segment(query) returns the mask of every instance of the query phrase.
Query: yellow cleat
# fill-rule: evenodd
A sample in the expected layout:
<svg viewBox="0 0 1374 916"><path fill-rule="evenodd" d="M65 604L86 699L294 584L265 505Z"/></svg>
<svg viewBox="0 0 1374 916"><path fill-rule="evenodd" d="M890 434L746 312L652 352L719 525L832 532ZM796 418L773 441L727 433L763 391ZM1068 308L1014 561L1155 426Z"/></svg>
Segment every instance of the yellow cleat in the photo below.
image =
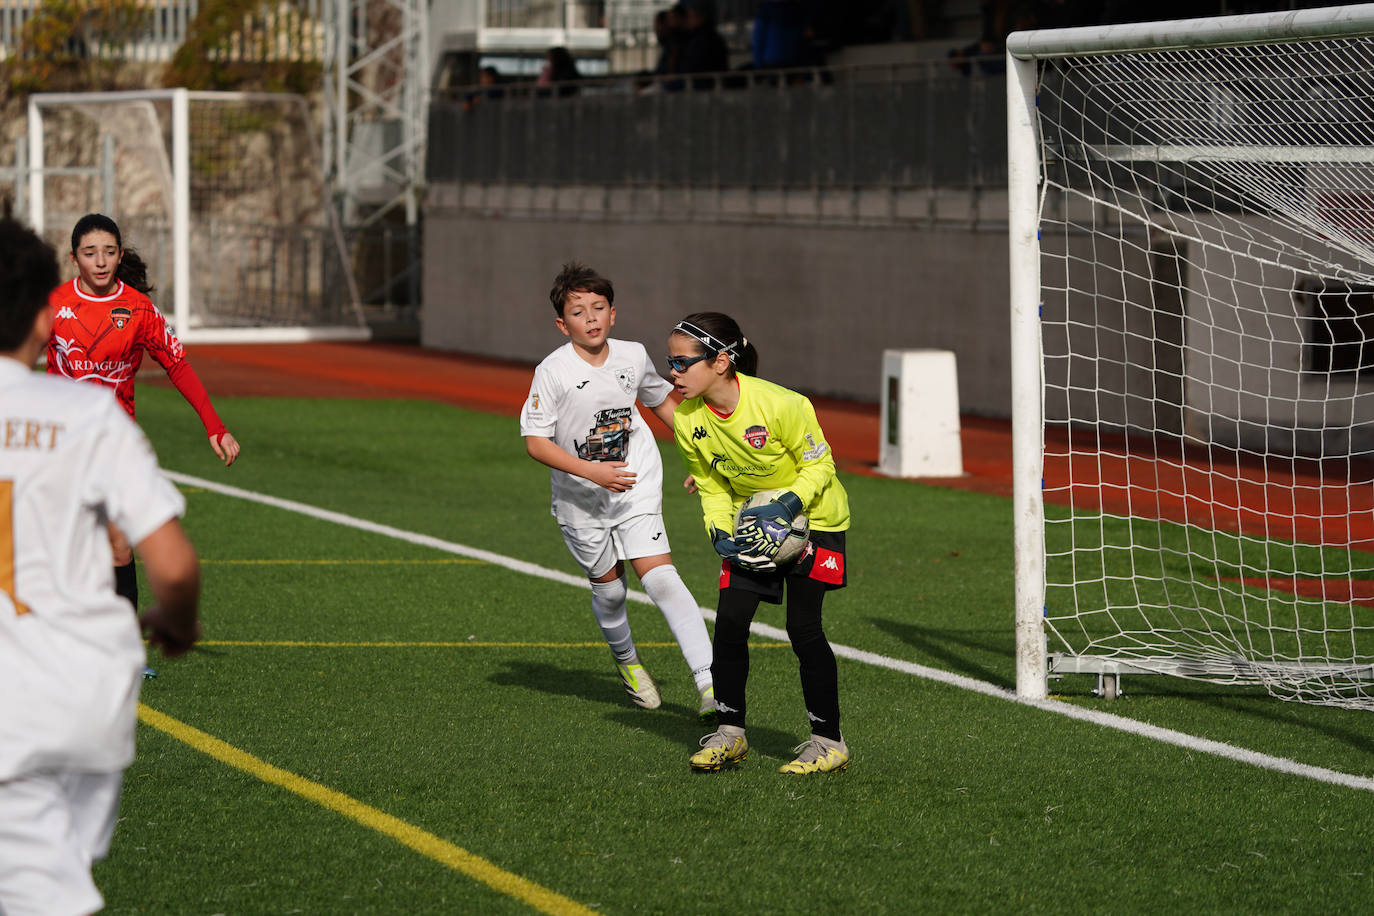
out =
<svg viewBox="0 0 1374 916"><path fill-rule="evenodd" d="M813 734L811 738L796 747L793 751L798 754L797 758L779 768L780 773L798 775L827 772L842 771L846 769L850 759L846 743Z"/></svg>
<svg viewBox="0 0 1374 916"><path fill-rule="evenodd" d="M654 709L661 705L661 697L657 685L644 667L637 660L631 663L617 663L617 669L625 689L634 703L641 708Z"/></svg>
<svg viewBox="0 0 1374 916"><path fill-rule="evenodd" d="M691 756L689 763L692 770L699 771L717 771L725 767L734 765L746 759L748 755L748 745L744 735L744 728L722 725L714 732L703 737L700 742L702 749Z"/></svg>

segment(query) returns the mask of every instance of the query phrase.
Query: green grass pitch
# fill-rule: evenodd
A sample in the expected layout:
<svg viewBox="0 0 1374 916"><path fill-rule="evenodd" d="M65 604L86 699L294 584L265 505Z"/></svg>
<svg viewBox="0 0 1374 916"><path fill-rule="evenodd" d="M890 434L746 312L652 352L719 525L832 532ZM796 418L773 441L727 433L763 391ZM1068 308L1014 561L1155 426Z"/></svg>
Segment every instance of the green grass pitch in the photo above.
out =
<svg viewBox="0 0 1374 916"><path fill-rule="evenodd" d="M854 763L846 773L800 779L775 772L807 732L793 655L783 642L758 637L751 659L751 758L735 772L691 774L686 762L700 735L691 678L657 610L632 603L634 633L666 699L660 711L639 711L626 701L593 621L585 589L194 487L186 487L187 525L203 559L205 646L144 684L145 705L268 770L242 769L163 729L142 725L110 858L95 870L111 913L234 914L861 912L865 913L1338 912L1365 906L1373 891L1371 794L1172 745L856 660L840 660L841 702ZM144 387L139 412L165 468L576 574L548 513L547 471L527 458L514 420L415 401L221 399L217 405L245 447L237 466L219 468L193 415L174 391ZM851 474L850 587L827 600L826 627L831 642L1010 689L1014 685L1011 506L1008 500ZM1121 701L1093 699L1083 675L1052 685L1065 702L1359 777L1374 775L1374 718L1367 713L1281 703L1255 691L1152 678L1127 679ZM699 604L713 608L717 561L701 529L695 498L670 485L664 505L676 562ZM350 816L309 795L314 790L358 806ZM676 453L664 449L668 481L681 480ZM781 629L780 609L764 606L758 620ZM265 777L267 772L298 778L294 789Z"/></svg>

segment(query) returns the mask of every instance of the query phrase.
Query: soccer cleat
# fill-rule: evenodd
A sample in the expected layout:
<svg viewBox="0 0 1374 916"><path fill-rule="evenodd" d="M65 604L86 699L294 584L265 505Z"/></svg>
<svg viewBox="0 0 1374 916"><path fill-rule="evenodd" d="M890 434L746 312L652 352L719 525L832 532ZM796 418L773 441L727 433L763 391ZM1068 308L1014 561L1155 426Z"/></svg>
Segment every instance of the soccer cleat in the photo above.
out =
<svg viewBox="0 0 1374 916"><path fill-rule="evenodd" d="M700 704L698 712L698 719L702 722L708 722L714 720L717 715L717 708L713 686L708 686L700 691Z"/></svg>
<svg viewBox="0 0 1374 916"><path fill-rule="evenodd" d="M845 743L813 734L811 738L796 747L797 758L779 768L779 772L786 774L806 774L824 772L844 771L849 763L849 753Z"/></svg>
<svg viewBox="0 0 1374 916"><path fill-rule="evenodd" d="M153 679L158 677L158 672L151 667L145 665L143 671L143 679Z"/></svg>
<svg viewBox="0 0 1374 916"><path fill-rule="evenodd" d="M657 685L642 664L637 659L629 663L617 663L617 669L623 684L632 701L641 708L654 709L661 705L661 697Z"/></svg>
<svg viewBox="0 0 1374 916"><path fill-rule="evenodd" d="M742 727L723 725L714 732L705 736L700 740L701 750L692 755L689 762L692 770L699 771L717 771L727 766L731 766L746 759L748 755L748 745Z"/></svg>

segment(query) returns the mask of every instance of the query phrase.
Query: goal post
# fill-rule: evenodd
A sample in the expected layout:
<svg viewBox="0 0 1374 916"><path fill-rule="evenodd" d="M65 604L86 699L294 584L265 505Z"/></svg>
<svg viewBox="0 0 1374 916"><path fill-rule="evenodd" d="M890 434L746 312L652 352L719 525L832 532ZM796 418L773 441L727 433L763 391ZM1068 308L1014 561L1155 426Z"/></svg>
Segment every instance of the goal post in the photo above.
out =
<svg viewBox="0 0 1374 916"><path fill-rule="evenodd" d="M60 251L68 250L70 229L85 212L106 212L119 224L124 242L146 261L155 290L151 298L168 314L180 338L187 343L274 342L369 339L370 333L359 301L351 261L325 179L309 106L302 97L288 94L167 90L32 94L28 101L27 126L29 222Z"/></svg>
<svg viewBox="0 0 1374 916"><path fill-rule="evenodd" d="M1097 674L1099 692L1114 697L1125 674L1166 674L1214 683L1260 685L1276 698L1374 709L1374 4L1326 9L1016 33L1007 42L1009 221L1017 693L1028 700L1046 697L1049 677Z"/></svg>

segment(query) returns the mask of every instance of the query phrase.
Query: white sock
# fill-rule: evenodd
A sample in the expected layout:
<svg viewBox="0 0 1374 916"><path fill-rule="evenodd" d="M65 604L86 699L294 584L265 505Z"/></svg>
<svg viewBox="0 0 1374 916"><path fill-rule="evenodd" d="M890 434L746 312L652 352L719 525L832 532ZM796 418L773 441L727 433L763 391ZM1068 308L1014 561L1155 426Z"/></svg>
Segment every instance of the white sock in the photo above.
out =
<svg viewBox="0 0 1374 916"><path fill-rule="evenodd" d="M641 583L649 597L664 615L689 667L699 692L712 685L711 666L713 656L711 644L704 620L695 601L672 564L655 567L641 577Z"/></svg>
<svg viewBox="0 0 1374 916"><path fill-rule="evenodd" d="M594 615L606 641L618 662L625 663L633 661L637 656L637 651L631 635L626 606L627 585L622 577L608 582L592 582L592 606Z"/></svg>

